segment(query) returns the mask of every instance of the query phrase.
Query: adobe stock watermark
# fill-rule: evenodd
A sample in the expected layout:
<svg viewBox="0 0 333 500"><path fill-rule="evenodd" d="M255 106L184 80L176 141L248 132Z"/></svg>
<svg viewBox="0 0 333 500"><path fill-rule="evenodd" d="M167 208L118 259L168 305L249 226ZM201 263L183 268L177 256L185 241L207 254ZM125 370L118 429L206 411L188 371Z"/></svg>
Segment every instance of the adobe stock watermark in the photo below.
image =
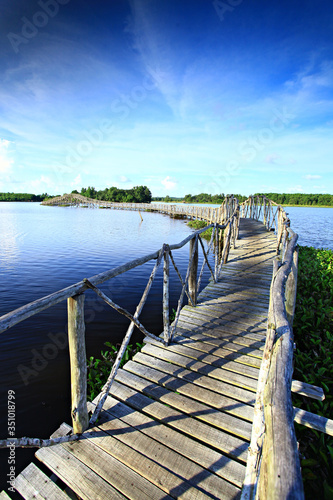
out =
<svg viewBox="0 0 333 500"><path fill-rule="evenodd" d="M225 18L225 14L233 12L236 9L234 8L238 6L244 1L242 0L228 0L224 1L220 0L214 0L213 2L213 6L221 22L223 22Z"/></svg>
<svg viewBox="0 0 333 500"><path fill-rule="evenodd" d="M14 438L16 431L16 409L15 390L8 390L7 400L8 404L7 405L8 409L7 420L8 432L9 440ZM8 490L13 493L15 492L14 485L16 473L16 450L14 442L10 442L7 445L9 452L7 462L9 467L9 471L7 474L7 484L9 484Z"/></svg>
<svg viewBox="0 0 333 500"><path fill-rule="evenodd" d="M58 14L60 5L62 6L68 4L70 0L38 0L38 5L42 10L36 11L30 19L24 16L21 19L22 23L21 34L10 32L6 35L16 55L19 51L20 44L26 44L37 35L40 29L46 27L49 22L50 18L54 18Z"/></svg>
<svg viewBox="0 0 333 500"><path fill-rule="evenodd" d="M59 182L63 175L74 174L83 161L91 155L95 149L101 147L115 129L114 119L103 119L97 127L82 132L81 140L77 142L75 146L67 148L67 153L63 163L58 162L54 162L52 166L53 171L56 175ZM120 94L119 98L112 100L110 108L112 113L118 117L122 121L126 119L130 114L134 110L147 98L150 92L156 89L158 83L159 75L157 72L154 79L147 76L143 80L141 85L133 86L129 94Z"/></svg>
<svg viewBox="0 0 333 500"><path fill-rule="evenodd" d="M254 135L249 136L246 140L240 142L237 149L238 157L227 163L225 170L210 174L213 180L213 184L217 187L218 191L224 190L230 183L232 177L238 174L243 164L253 162L259 153L272 144L277 135L285 129L297 116L289 112L285 106L281 109L277 108L273 109L273 115L269 122L268 126L262 128Z"/></svg>
<svg viewBox="0 0 333 500"><path fill-rule="evenodd" d="M55 334L48 333L47 336L50 342L46 344L40 349L38 350L34 348L30 350L32 355L30 366L18 364L17 369L25 386L29 385L31 378L35 378L42 371L47 367L50 360L54 360L58 355L60 351L64 350L68 345L68 335L64 332L60 332Z"/></svg>

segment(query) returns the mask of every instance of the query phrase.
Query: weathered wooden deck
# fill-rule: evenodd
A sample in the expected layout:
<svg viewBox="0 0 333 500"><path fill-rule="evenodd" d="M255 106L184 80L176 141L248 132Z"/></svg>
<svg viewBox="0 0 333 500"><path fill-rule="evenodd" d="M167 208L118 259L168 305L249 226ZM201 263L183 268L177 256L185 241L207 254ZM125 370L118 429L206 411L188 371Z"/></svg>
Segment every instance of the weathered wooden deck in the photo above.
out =
<svg viewBox="0 0 333 500"><path fill-rule="evenodd" d="M79 441L39 449L35 456L61 480L58 486L32 464L16 478L16 489L26 498L69 499L68 489L64 491L64 483L82 499L159 499L178 498L194 500L203 498L232 499L239 497L244 478L258 375L265 338L273 258L276 253L276 238L263 224L252 219L241 219L239 238L216 284L211 283L200 293L197 308L186 306L182 310L175 337L168 347L147 338L145 347L119 371L96 427L85 432ZM58 432L67 432L65 426Z"/></svg>

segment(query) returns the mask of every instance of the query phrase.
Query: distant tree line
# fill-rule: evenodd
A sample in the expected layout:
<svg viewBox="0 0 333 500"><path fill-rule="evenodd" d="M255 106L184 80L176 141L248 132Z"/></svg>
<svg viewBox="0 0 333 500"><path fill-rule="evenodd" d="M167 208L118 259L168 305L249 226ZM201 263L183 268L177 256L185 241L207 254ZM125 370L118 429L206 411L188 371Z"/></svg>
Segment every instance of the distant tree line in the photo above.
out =
<svg viewBox="0 0 333 500"><path fill-rule="evenodd" d="M156 201L171 202L182 202L184 198L182 197L170 197L168 194L167 196L155 197L152 198L152 201Z"/></svg>
<svg viewBox="0 0 333 500"><path fill-rule="evenodd" d="M41 201L50 196L46 193L44 193L40 195L37 195L29 193L12 193L8 192L8 193L1 192L0 195L0 201L13 202L41 202Z"/></svg>
<svg viewBox="0 0 333 500"><path fill-rule="evenodd" d="M82 188L80 194L89 198L108 201L114 202L131 203L150 203L152 199L151 192L147 186L136 186L132 188L127 190L114 187L106 188L103 190L96 190L94 187L88 186L88 188ZM77 190L73 190L72 193L79 194Z"/></svg>
<svg viewBox="0 0 333 500"><path fill-rule="evenodd" d="M225 198L225 196L223 193L214 195L209 194L205 193L201 193L197 195L193 195L189 194L185 195L184 200L187 203L203 203L222 204ZM236 193L235 197L238 198L239 202L241 202L247 199L247 198L248 197L237 194Z"/></svg>
<svg viewBox="0 0 333 500"><path fill-rule="evenodd" d="M290 205L321 206L333 206L333 195L327 194L315 194L295 193L291 194L281 193L256 193L256 195L264 195L268 198L279 204L284 205Z"/></svg>

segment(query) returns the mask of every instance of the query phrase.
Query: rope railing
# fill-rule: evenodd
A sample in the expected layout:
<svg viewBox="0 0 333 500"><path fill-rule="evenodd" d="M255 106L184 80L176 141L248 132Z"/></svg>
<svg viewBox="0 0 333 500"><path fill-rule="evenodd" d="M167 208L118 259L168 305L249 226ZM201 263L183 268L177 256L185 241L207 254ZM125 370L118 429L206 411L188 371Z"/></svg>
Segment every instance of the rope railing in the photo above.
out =
<svg viewBox="0 0 333 500"><path fill-rule="evenodd" d="M215 283L218 278L222 265L227 262L231 244L234 246L238 234L239 216L239 203L233 196L228 196L222 205L212 213L207 212L209 216L216 219L205 227L192 233L179 243L170 245L164 244L161 249L148 255L133 260L125 264L91 277L23 306L0 317L0 333L52 306L67 300L68 332L71 374L71 410L73 433L79 435L97 420L130 340L135 326L145 335L167 346L173 340L185 295L190 305L195 308L205 265L207 266ZM84 304L85 293L88 289L94 291L98 297L115 310L129 319L130 323L107 381L102 390L90 420L87 408L87 369L85 339ZM156 260L142 296L133 314L115 302L98 287L108 280L146 263ZM157 336L147 330L139 320L140 315L146 302L158 269L163 261L163 299L162 304L163 326L163 335ZM182 285L175 318L172 325L170 325L169 309L170 281L170 261ZM11 445L26 447L52 445L58 441L51 440L43 440L25 437L16 439L0 440L0 447ZM189 261L184 280L175 262L174 252L189 244ZM201 236L201 234L211 228L212 235L206 251ZM201 270L198 278L198 264L199 248L202 249L203 260ZM215 251L214 270L209 261L210 251ZM73 441L73 435L67 438Z"/></svg>
<svg viewBox="0 0 333 500"><path fill-rule="evenodd" d="M268 230L274 229L277 242L277 256L273 262L273 276L271 284L266 342L259 374L250 447L248 456L246 473L241 496L242 500L266 499L270 498L282 500L304 498L303 487L297 443L294 426L294 412L291 397L291 392L293 365L293 351L294 347L292 325L296 299L296 292L298 253L297 244L298 235L290 229L290 223L284 208L263 196L251 196L240 206L244 216L262 220Z"/></svg>

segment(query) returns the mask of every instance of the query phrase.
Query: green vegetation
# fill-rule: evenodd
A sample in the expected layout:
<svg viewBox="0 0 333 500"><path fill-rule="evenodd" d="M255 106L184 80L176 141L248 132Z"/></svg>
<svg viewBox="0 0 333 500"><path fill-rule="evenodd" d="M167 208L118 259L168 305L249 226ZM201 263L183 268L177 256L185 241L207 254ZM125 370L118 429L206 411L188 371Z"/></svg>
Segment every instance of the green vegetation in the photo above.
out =
<svg viewBox="0 0 333 500"><path fill-rule="evenodd" d="M183 201L183 197L171 197L167 195L168 196L162 197L154 197L153 196L152 201L169 202L172 202L179 203Z"/></svg>
<svg viewBox="0 0 333 500"><path fill-rule="evenodd" d="M181 203L179 202L190 203L218 204L219 205L223 203L225 196L222 192L222 194L213 195L205 193L201 193L197 195L186 194L185 197L171 197L167 195L166 197L153 197L152 199L153 201L172 202ZM233 195L238 199L240 203L247 199L247 196L237 195Z"/></svg>
<svg viewBox="0 0 333 500"><path fill-rule="evenodd" d="M197 195L193 195L189 194L185 195L184 200L187 203L203 203L222 204L225 198L225 196L222 192L222 194L213 195L205 193L201 193ZM238 199L240 203L246 200L248 196L237 195L237 194L233 196L237 198L239 198Z"/></svg>
<svg viewBox="0 0 333 500"><path fill-rule="evenodd" d="M203 228L207 226L209 224L205 221L197 220L192 220L187 223L189 227L193 228L194 230L198 230ZM209 241L211 237L212 233L212 228L211 228L209 229L208 229L202 233L201 232L201 237Z"/></svg>
<svg viewBox="0 0 333 500"><path fill-rule="evenodd" d="M49 197L50 196L46 193L39 195L37 195L29 193L13 193L7 192L9 193L0 192L0 201L13 202L40 202Z"/></svg>
<svg viewBox="0 0 333 500"><path fill-rule="evenodd" d="M326 397L323 402L303 397L293 395L293 402L295 406L331 419L333 415L333 254L332 250L316 249L309 247L300 247L299 259L297 300L293 327L296 345L294 378L323 388ZM296 424L296 432L300 447L301 462L306 498L311 499L320 496L326 500L333 500L333 437Z"/></svg>
<svg viewBox="0 0 333 500"><path fill-rule="evenodd" d="M264 195L268 198L272 200L276 203L283 205L294 206L324 206L333 207L333 195L327 194L313 194L297 193L291 194L281 193L283 194L275 193L256 193L255 195Z"/></svg>
<svg viewBox="0 0 333 500"><path fill-rule="evenodd" d="M120 347L121 344L113 345L109 342L105 342L105 346L109 348L109 350L101 351L101 359L91 356L87 362L87 397L91 402L101 391L108 378ZM141 350L144 344L137 343L134 345L130 344L127 347L121 362L120 367L122 367L128 360L132 359L135 354Z"/></svg>
<svg viewBox="0 0 333 500"><path fill-rule="evenodd" d="M126 190L124 189L119 189L115 187L106 188L102 190L97 191L94 187L88 186L88 188L82 188L80 194L89 198L114 202L129 203L150 203L152 199L151 192L147 186L136 186L131 189ZM72 193L79 194L77 190L73 190Z"/></svg>

